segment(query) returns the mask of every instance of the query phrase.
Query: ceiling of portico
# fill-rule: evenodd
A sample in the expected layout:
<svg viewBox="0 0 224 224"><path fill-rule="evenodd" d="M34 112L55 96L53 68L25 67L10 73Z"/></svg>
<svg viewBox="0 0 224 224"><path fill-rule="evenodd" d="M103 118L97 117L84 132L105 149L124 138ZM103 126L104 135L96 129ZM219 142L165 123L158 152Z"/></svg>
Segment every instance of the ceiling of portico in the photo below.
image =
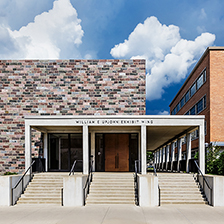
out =
<svg viewBox="0 0 224 224"><path fill-rule="evenodd" d="M182 135L183 136L188 130L192 131L198 127L188 126L148 126L147 129L147 150L151 150L152 151L160 147L169 142ZM126 133L136 132L140 133L142 127L138 126L90 126L88 131L100 132L104 133L113 132L117 132L121 133L128 132ZM37 127L32 126L32 128L45 133L82 133L82 126L41 126Z"/></svg>
<svg viewBox="0 0 224 224"><path fill-rule="evenodd" d="M181 135L182 135L187 131L195 129L194 127L190 126L148 126L147 129L147 150L154 150L173 139L178 136Z"/></svg>

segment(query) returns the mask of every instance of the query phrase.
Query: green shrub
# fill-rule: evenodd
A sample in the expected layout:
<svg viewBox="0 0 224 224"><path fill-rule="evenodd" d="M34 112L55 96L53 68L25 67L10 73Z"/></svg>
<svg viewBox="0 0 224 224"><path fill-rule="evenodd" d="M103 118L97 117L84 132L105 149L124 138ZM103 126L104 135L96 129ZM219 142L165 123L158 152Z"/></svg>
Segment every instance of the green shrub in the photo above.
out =
<svg viewBox="0 0 224 224"><path fill-rule="evenodd" d="M211 146L207 148L206 159L205 157L206 161L206 169L207 173L214 174L218 174L219 166L220 166L219 163L220 153L221 155L220 147L218 146Z"/></svg>
<svg viewBox="0 0 224 224"><path fill-rule="evenodd" d="M224 150L220 155L217 161L217 166L216 164L217 168L217 173L220 175L224 175Z"/></svg>
<svg viewBox="0 0 224 224"><path fill-rule="evenodd" d="M17 175L17 173L13 172L5 172L4 175Z"/></svg>

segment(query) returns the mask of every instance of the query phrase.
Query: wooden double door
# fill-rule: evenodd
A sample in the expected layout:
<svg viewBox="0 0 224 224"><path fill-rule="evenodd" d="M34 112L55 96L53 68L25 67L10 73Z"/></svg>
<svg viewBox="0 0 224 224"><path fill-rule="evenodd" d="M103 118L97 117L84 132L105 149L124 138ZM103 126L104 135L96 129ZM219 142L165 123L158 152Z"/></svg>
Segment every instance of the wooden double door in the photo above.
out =
<svg viewBox="0 0 224 224"><path fill-rule="evenodd" d="M105 141L105 171L113 172L120 171L129 171L129 134L106 134L104 135Z"/></svg>

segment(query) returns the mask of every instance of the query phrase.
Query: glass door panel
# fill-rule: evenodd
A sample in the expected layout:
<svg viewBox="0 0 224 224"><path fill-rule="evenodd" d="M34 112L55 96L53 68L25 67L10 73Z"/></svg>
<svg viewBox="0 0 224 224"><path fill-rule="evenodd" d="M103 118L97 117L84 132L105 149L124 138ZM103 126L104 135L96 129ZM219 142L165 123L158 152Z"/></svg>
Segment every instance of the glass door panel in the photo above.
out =
<svg viewBox="0 0 224 224"><path fill-rule="evenodd" d="M49 136L49 169L51 170L55 170L59 169L59 139L57 135L51 134Z"/></svg>
<svg viewBox="0 0 224 224"><path fill-rule="evenodd" d="M59 150L60 154L59 167L60 170L69 170L70 164L69 164L70 162L68 158L69 158L69 135L67 134L60 134L59 141L59 146L60 144Z"/></svg>
<svg viewBox="0 0 224 224"><path fill-rule="evenodd" d="M96 134L95 137L95 166L96 171L104 171L105 164L104 159L105 161L104 152L104 139L103 134Z"/></svg>
<svg viewBox="0 0 224 224"><path fill-rule="evenodd" d="M75 171L77 171L81 172L82 170L83 165L81 161L83 160L83 156L82 141L82 134L80 133L76 134L70 134L70 170L75 160L78 160L75 167Z"/></svg>

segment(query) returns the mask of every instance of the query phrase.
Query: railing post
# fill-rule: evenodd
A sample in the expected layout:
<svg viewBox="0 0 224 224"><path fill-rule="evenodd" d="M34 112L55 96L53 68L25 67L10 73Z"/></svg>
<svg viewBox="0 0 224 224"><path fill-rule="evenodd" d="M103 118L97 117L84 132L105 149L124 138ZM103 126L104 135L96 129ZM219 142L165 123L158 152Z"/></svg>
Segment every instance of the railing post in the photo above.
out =
<svg viewBox="0 0 224 224"><path fill-rule="evenodd" d="M23 184L24 183L22 178L22 195L24 193Z"/></svg>
<svg viewBox="0 0 224 224"><path fill-rule="evenodd" d="M212 205L212 192L213 194L212 189L210 189L210 198L211 202L210 200L210 205Z"/></svg>
<svg viewBox="0 0 224 224"><path fill-rule="evenodd" d="M160 206L160 188L158 184L158 188L159 198L158 196L159 201L158 205Z"/></svg>
<svg viewBox="0 0 224 224"><path fill-rule="evenodd" d="M63 206L63 188L61 188L61 206Z"/></svg>
<svg viewBox="0 0 224 224"><path fill-rule="evenodd" d="M13 207L13 187L11 190L11 204Z"/></svg>

